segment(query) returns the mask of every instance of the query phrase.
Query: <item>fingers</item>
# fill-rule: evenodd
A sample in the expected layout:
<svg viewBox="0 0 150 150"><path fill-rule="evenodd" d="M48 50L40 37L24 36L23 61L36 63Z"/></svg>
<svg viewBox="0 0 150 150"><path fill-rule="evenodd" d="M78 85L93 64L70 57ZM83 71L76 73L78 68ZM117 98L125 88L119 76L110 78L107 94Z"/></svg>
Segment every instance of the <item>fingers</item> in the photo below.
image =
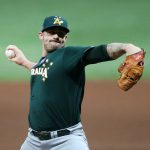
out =
<svg viewBox="0 0 150 150"><path fill-rule="evenodd" d="M7 57L9 60L18 64L20 64L20 62L19 57L20 57L22 52L21 51L16 45L8 45L6 48L5 53L6 55L6 52L10 51L8 52L13 51L14 52L14 56L12 57L8 57L7 55Z"/></svg>
<svg viewBox="0 0 150 150"><path fill-rule="evenodd" d="M16 49L16 46L14 45L8 45L6 48L6 50L12 50Z"/></svg>
<svg viewBox="0 0 150 150"><path fill-rule="evenodd" d="M20 51L18 47L14 45L8 45L6 48L6 50L13 50L16 54L19 50Z"/></svg>

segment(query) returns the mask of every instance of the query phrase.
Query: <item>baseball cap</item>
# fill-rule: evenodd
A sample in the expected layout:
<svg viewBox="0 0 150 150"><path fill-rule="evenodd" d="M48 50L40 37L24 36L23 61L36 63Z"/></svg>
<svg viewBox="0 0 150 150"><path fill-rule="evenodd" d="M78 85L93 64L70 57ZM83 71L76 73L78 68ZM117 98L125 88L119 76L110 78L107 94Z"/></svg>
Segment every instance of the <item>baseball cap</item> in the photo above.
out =
<svg viewBox="0 0 150 150"><path fill-rule="evenodd" d="M67 33L69 32L67 20L64 18L60 16L50 16L45 18L43 24L41 32L42 30L42 32L50 28L55 28L56 27L64 29Z"/></svg>

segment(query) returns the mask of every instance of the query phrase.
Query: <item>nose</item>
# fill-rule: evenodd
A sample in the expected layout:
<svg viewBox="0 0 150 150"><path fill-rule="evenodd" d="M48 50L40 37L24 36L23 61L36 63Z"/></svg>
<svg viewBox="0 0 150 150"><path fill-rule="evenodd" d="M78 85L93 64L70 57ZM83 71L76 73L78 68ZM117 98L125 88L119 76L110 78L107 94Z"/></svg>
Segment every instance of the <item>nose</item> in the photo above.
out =
<svg viewBox="0 0 150 150"><path fill-rule="evenodd" d="M52 36L55 38L59 38L58 34L56 33Z"/></svg>

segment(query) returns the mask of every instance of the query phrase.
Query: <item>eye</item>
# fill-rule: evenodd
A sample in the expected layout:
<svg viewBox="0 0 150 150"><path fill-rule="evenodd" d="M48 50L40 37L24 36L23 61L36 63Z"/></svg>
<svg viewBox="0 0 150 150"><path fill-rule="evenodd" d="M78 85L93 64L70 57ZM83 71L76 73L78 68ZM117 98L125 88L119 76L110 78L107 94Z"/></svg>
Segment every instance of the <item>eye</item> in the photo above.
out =
<svg viewBox="0 0 150 150"><path fill-rule="evenodd" d="M53 35L57 33L53 30L48 30L47 33L51 35Z"/></svg>
<svg viewBox="0 0 150 150"><path fill-rule="evenodd" d="M64 38L66 34L67 33L61 32L59 32L57 33L59 37Z"/></svg>
<svg viewBox="0 0 150 150"><path fill-rule="evenodd" d="M58 30L49 30L46 32L50 35L54 35L57 34L60 38L64 38L66 34L66 32Z"/></svg>

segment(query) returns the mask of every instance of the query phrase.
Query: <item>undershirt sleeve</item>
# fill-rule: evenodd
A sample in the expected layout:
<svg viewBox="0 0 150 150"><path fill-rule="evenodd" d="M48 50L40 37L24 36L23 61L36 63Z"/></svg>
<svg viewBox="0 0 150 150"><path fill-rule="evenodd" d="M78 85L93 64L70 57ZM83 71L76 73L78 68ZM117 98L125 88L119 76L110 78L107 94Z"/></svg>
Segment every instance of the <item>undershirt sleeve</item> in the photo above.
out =
<svg viewBox="0 0 150 150"><path fill-rule="evenodd" d="M84 65L93 64L101 62L113 60L114 59L110 57L107 52L107 45L98 45L100 46L91 47L85 51L85 52L82 59L83 62L82 62Z"/></svg>

